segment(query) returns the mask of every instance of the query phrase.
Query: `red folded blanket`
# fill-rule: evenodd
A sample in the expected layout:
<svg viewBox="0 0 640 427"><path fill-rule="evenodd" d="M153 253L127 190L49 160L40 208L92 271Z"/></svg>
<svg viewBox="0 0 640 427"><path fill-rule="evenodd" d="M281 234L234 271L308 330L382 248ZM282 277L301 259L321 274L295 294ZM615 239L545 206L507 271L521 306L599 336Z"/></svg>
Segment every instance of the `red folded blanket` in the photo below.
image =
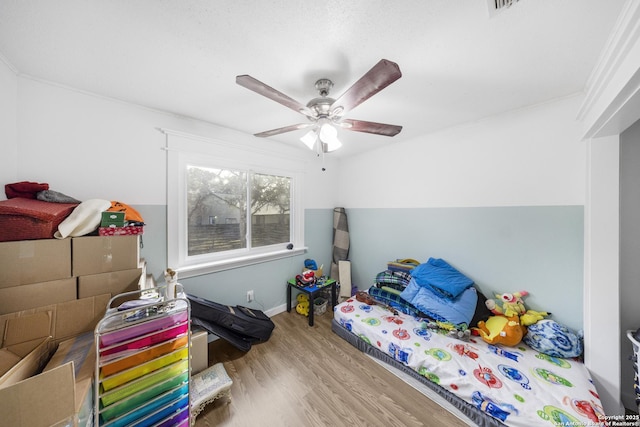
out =
<svg viewBox="0 0 640 427"><path fill-rule="evenodd" d="M41 191L48 190L50 186L46 183L39 183L27 181L24 181L5 185L5 192L7 199L15 198L19 197L31 199L36 199L36 194Z"/></svg>

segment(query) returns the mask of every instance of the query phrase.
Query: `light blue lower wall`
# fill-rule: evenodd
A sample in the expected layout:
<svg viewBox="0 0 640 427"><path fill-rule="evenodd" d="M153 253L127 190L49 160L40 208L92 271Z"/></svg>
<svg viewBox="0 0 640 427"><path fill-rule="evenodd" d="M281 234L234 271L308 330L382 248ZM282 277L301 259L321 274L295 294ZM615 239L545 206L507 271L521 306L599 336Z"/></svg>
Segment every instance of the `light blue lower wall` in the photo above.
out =
<svg viewBox="0 0 640 427"><path fill-rule="evenodd" d="M511 292L526 290L531 293L524 301L532 309L552 311L554 319L576 330L582 328L583 302L583 282L584 210L582 206L561 206L557 207L511 207L392 209L347 209L351 243L352 279L359 289L365 289L372 285L376 273L385 269L387 261L399 258L414 258L424 263L429 257L443 258L476 282L489 298L493 292Z"/></svg>
<svg viewBox="0 0 640 427"><path fill-rule="evenodd" d="M163 276L163 272L167 267L167 229L167 209L165 205L137 205L133 207L138 210L145 222L144 232L142 236L142 240L141 257L145 259L147 264L147 274L151 274L157 281L164 281Z"/></svg>
<svg viewBox="0 0 640 427"><path fill-rule="evenodd" d="M373 282L375 275L386 268L386 261L398 258L414 258L424 262L430 257L443 258L475 281L489 298L492 292L512 292L525 289L532 294L524 300L531 308L550 311L555 319L574 329L582 329L583 301L583 239L584 210L582 206L561 206L557 207L533 207L382 209L347 209L351 241L352 281L360 289L367 289ZM285 305L285 281L299 273L305 258L313 258L328 271L331 259L333 222L333 209L310 209L305 211L305 240L309 249L306 255L180 280L188 292L222 303L247 305L267 311ZM166 206L136 206L147 223L143 237L144 247L140 253L147 260L148 272L160 282L166 265ZM254 290L256 301L250 304L245 303L247 290Z"/></svg>

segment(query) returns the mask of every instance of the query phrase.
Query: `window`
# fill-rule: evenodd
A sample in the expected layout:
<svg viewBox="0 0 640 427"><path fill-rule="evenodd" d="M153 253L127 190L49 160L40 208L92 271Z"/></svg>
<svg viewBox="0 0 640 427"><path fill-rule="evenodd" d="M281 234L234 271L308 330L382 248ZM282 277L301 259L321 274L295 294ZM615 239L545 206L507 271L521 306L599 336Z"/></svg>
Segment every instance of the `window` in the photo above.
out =
<svg viewBox="0 0 640 427"><path fill-rule="evenodd" d="M290 222L291 200L291 177L252 173L243 171L188 165L186 182L187 186L187 254L191 256L287 244L292 241ZM209 217L209 221L205 223L201 219Z"/></svg>
<svg viewBox="0 0 640 427"><path fill-rule="evenodd" d="M211 140L204 146L188 138L165 131L168 136L168 255L169 267L176 269L182 278L300 254L304 251L302 200L302 173L296 170L296 162L279 158L271 158L264 153Z"/></svg>

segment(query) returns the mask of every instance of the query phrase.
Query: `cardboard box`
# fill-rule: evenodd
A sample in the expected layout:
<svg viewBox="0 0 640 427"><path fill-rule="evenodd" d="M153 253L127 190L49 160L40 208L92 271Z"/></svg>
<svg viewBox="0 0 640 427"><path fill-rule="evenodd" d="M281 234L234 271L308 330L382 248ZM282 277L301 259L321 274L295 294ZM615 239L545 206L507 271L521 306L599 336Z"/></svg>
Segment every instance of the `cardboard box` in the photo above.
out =
<svg viewBox="0 0 640 427"><path fill-rule="evenodd" d="M64 302L8 314L0 315L0 348L29 341L47 336L51 336L55 344L86 332L94 330L99 320L103 317L111 295L100 295L93 297Z"/></svg>
<svg viewBox="0 0 640 427"><path fill-rule="evenodd" d="M103 317L109 298L108 294L96 297L75 301L0 316L0 336L2 340L0 354L0 365L4 371L0 378L0 389L14 384L32 376L41 370L49 359L57 343L78 335L84 332L93 332L96 324Z"/></svg>
<svg viewBox="0 0 640 427"><path fill-rule="evenodd" d="M0 350L0 376L5 374L19 362L22 358L13 352L9 349L4 348Z"/></svg>
<svg viewBox="0 0 640 427"><path fill-rule="evenodd" d="M41 239L24 241L0 242L0 288L11 287L26 284L36 283L68 278L72 277L71 270L71 239L62 240L54 239Z"/></svg>
<svg viewBox="0 0 640 427"><path fill-rule="evenodd" d="M54 348L51 337L45 337L34 340L14 345L0 349L0 365L2 369L0 380L0 389L10 386L32 376L41 371L49 359Z"/></svg>
<svg viewBox="0 0 640 427"><path fill-rule="evenodd" d="M46 282L23 285L7 288L0 288L0 314L12 313L28 309L77 299L76 282L76 277L71 278Z"/></svg>
<svg viewBox="0 0 640 427"><path fill-rule="evenodd" d="M208 367L208 335L207 331L201 329L192 330L191 341L191 375L194 375L202 371Z"/></svg>
<svg viewBox="0 0 640 427"><path fill-rule="evenodd" d="M84 298L104 294L110 294L114 296L121 293L138 290L140 285L140 278L144 269L140 268L125 270L78 277L77 294L77 298Z"/></svg>
<svg viewBox="0 0 640 427"><path fill-rule="evenodd" d="M76 237L72 238L72 274L75 276L82 276L138 268L140 259L139 248L139 235L133 235L131 236L94 236Z"/></svg>
<svg viewBox="0 0 640 427"><path fill-rule="evenodd" d="M26 354L23 358L0 378L0 411L2 422L12 426L23 427L43 427L55 425L76 426L83 425L82 420L87 419L87 425L91 425L91 415L86 412L92 410L91 402L86 402L94 394L90 392L91 386L80 380L88 375L92 378L94 356L86 353L85 362L78 366L78 382L76 382L73 362L53 362L63 364L34 376L48 361L54 348L51 344L60 344L59 353L67 359L82 337L65 344L64 342L85 333L87 339L91 338L96 325L103 318L110 296L102 295L94 297L46 306L0 316L0 348L7 349L16 355ZM76 405L75 393L83 394L86 398L78 408ZM26 351L36 344L35 348L29 352ZM33 369L39 364L40 369ZM8 353L4 351L0 355Z"/></svg>
<svg viewBox="0 0 640 427"><path fill-rule="evenodd" d="M14 346L31 342L47 337L52 337L53 331L55 304L42 311L33 312L29 310L17 313L8 314L0 317L2 337L1 335L2 348L10 348Z"/></svg>
<svg viewBox="0 0 640 427"><path fill-rule="evenodd" d="M4 425L15 427L43 427L67 425L73 425L75 408L73 364L70 362L64 365L15 384L10 387L0 389L0 411Z"/></svg>
<svg viewBox="0 0 640 427"><path fill-rule="evenodd" d="M74 425L79 426L91 425L92 422L94 397L93 389L96 366L96 355L94 337L94 332L90 331L82 334L74 338L61 342L52 358L43 370L44 373L73 361L74 373L74 392L75 398L74 421Z"/></svg>

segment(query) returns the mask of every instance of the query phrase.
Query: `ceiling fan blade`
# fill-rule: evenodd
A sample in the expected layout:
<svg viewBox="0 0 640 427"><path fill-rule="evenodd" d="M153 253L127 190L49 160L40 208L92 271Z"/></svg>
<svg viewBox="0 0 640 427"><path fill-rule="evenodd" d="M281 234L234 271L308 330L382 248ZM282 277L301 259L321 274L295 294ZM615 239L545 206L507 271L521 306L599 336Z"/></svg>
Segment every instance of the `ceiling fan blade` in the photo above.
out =
<svg viewBox="0 0 640 427"><path fill-rule="evenodd" d="M306 106L273 88L248 75L238 75L236 78L236 83L246 88L266 97L279 103L295 111L310 117L314 117L313 113Z"/></svg>
<svg viewBox="0 0 640 427"><path fill-rule="evenodd" d="M314 126L316 123L305 123L297 124L279 128L266 131L254 134L254 136L259 137L268 137L288 132L306 128Z"/></svg>
<svg viewBox="0 0 640 427"><path fill-rule="evenodd" d="M373 122L349 119L344 119L339 122L339 124L342 128L353 131L362 132L392 137L398 134L402 130L402 126Z"/></svg>
<svg viewBox="0 0 640 427"><path fill-rule="evenodd" d="M402 75L399 66L394 62L382 59L355 83L333 103L332 108L333 111L339 110L337 114L342 114L354 108L392 83L399 79Z"/></svg>

